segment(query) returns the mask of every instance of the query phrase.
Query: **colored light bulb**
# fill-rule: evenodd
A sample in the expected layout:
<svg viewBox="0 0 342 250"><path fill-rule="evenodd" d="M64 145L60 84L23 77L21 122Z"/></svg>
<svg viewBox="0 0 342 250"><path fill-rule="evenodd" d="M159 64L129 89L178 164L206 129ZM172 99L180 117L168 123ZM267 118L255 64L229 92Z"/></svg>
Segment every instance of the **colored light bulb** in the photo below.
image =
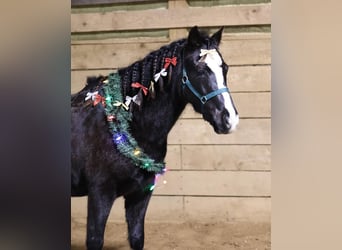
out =
<svg viewBox="0 0 342 250"><path fill-rule="evenodd" d="M114 135L113 138L115 143L118 144L124 143L126 139L125 140L125 135L121 133L118 133Z"/></svg>
<svg viewBox="0 0 342 250"><path fill-rule="evenodd" d="M139 149L135 149L133 154L136 156L140 155L141 151Z"/></svg>

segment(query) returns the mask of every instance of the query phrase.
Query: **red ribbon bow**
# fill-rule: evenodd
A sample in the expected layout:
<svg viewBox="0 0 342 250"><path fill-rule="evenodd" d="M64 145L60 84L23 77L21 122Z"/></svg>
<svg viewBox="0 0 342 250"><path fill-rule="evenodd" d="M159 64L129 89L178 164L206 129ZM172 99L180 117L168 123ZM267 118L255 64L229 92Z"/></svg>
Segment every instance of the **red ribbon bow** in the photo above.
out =
<svg viewBox="0 0 342 250"><path fill-rule="evenodd" d="M171 63L174 67L177 63L177 57L172 57L174 58L165 58L165 63L164 68L167 69Z"/></svg>
<svg viewBox="0 0 342 250"><path fill-rule="evenodd" d="M130 85L135 88L141 88L143 90L145 97L148 93L148 88L137 82L133 83Z"/></svg>
<svg viewBox="0 0 342 250"><path fill-rule="evenodd" d="M98 94L96 94L94 98L93 105L95 106L99 103L101 102L104 107L105 107L106 104L105 99L105 98Z"/></svg>
<svg viewBox="0 0 342 250"><path fill-rule="evenodd" d="M108 115L107 117L107 121L111 121L109 122L116 120L116 117L113 115Z"/></svg>

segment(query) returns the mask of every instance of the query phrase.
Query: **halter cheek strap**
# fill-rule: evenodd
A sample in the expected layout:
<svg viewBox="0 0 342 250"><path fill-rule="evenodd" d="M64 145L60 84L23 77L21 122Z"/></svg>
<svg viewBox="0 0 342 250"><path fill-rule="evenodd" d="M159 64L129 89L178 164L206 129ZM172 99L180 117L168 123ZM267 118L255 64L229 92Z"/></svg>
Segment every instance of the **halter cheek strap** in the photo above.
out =
<svg viewBox="0 0 342 250"><path fill-rule="evenodd" d="M227 87L221 88L211 92L207 94L202 96L193 86L189 80L185 69L183 65L183 70L182 83L183 91L187 86L191 92L201 101L202 105L203 105L208 101L214 97L221 94L225 92L229 93L229 91Z"/></svg>

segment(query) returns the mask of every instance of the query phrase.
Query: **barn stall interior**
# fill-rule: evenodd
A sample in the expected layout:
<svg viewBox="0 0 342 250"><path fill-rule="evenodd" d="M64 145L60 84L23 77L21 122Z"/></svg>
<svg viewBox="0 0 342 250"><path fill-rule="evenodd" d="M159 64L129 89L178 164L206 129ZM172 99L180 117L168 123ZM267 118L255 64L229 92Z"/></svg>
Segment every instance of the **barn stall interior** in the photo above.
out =
<svg viewBox="0 0 342 250"><path fill-rule="evenodd" d="M228 86L240 116L240 124L234 133L226 135L217 135L209 124L189 106L184 111L168 137L168 151L166 159L168 171L159 181L154 191L146 216L146 249L270 249L271 185L271 36L271 2L266 0L217 0L213 1L185 0L167 1L129 0L72 0L71 23L71 94L79 91L85 84L87 76L105 75L130 64L166 44L187 36L189 29L195 25L212 33L222 26L225 27L219 51L229 66L228 79ZM109 249L128 249L123 199L119 198L115 202L110 215L105 235L105 246ZM71 198L72 249L84 249L87 198Z"/></svg>

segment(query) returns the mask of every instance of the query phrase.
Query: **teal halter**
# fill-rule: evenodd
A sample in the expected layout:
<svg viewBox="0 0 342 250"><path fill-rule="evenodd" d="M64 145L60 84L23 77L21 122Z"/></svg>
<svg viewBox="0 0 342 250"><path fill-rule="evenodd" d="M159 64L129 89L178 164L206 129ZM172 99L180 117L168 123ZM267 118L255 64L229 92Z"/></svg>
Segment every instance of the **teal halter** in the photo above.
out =
<svg viewBox="0 0 342 250"><path fill-rule="evenodd" d="M229 93L229 89L226 87L215 90L206 95L204 95L202 96L193 86L189 80L184 66L183 67L182 85L184 91L185 87L188 87L191 92L201 101L202 105L203 105L208 101L214 97L221 94L225 92Z"/></svg>

